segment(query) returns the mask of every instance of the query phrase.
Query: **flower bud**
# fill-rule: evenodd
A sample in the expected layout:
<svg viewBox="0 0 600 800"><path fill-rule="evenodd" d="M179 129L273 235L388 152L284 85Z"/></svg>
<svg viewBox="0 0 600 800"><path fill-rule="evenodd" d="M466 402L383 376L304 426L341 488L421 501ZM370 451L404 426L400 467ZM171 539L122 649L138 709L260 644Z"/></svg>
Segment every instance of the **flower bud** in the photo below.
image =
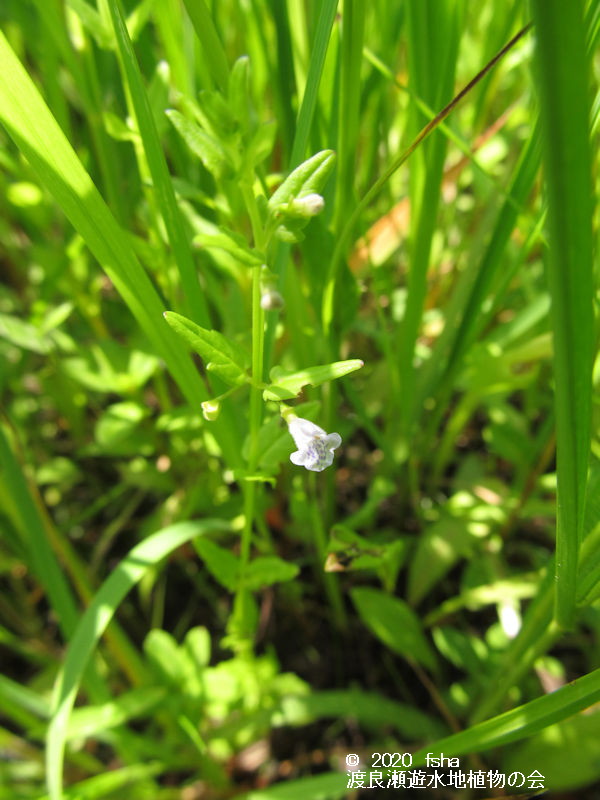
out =
<svg viewBox="0 0 600 800"><path fill-rule="evenodd" d="M215 421L218 417L220 413L221 407L220 403L216 400L208 400L201 403L202 412L204 417L207 421Z"/></svg>
<svg viewBox="0 0 600 800"><path fill-rule="evenodd" d="M316 193L310 193L303 197L297 198L292 202L290 210L295 214L302 217L310 217L318 215L323 209L325 204L322 196Z"/></svg>
<svg viewBox="0 0 600 800"><path fill-rule="evenodd" d="M268 287L262 291L260 302L261 308L268 311L279 310L283 308L285 304L282 295L277 290L270 287Z"/></svg>

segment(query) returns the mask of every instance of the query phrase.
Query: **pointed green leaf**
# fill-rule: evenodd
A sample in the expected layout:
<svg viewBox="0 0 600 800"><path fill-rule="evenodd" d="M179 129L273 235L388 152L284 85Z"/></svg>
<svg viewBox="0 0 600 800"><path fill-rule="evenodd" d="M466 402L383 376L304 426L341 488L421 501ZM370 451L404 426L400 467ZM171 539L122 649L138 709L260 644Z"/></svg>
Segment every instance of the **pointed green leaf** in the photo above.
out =
<svg viewBox="0 0 600 800"><path fill-rule="evenodd" d="M227 86L229 71L228 60L212 17L210 10L204 0L184 0L185 7L200 43L205 57L204 63L218 86L223 89Z"/></svg>
<svg viewBox="0 0 600 800"><path fill-rule="evenodd" d="M234 115L236 119L241 125L244 130L248 130L250 123L250 109L249 76L250 64L248 56L244 55L237 59L229 75L228 90L228 99Z"/></svg>
<svg viewBox="0 0 600 800"><path fill-rule="evenodd" d="M131 690L120 696L101 705L94 705L75 708L68 723L67 734L68 740L96 737L102 732L115 728L133 719L142 717L154 710L157 705L164 701L167 691L165 687L151 686Z"/></svg>
<svg viewBox="0 0 600 800"><path fill-rule="evenodd" d="M228 139L233 135L238 127L230 108L224 98L220 93L207 90L202 90L199 95L199 103L197 107L200 115L199 119L203 127L217 139L223 138Z"/></svg>
<svg viewBox="0 0 600 800"><path fill-rule="evenodd" d="M233 172L228 155L220 143L203 130L195 123L189 120L176 110L166 110L166 114L191 151L200 158L206 169L217 178L231 176Z"/></svg>
<svg viewBox="0 0 600 800"><path fill-rule="evenodd" d="M273 212L286 205L296 198L315 192L319 192L323 187L327 178L333 167L335 160L335 153L330 150L323 150L313 156L296 168L282 183L269 200L269 207Z"/></svg>
<svg viewBox="0 0 600 800"><path fill-rule="evenodd" d="M206 538L195 541L194 544L196 551L213 577L227 590L231 592L235 591L238 584L239 566L239 558L227 549Z"/></svg>
<svg viewBox="0 0 600 800"><path fill-rule="evenodd" d="M365 363L358 359L352 359L319 366L314 366L295 372L288 372L279 367L275 367L271 370L270 377L272 382L264 391L263 396L265 400L278 400L291 399L299 394L305 385L317 386L327 382L344 376L363 367Z"/></svg>
<svg viewBox="0 0 600 800"><path fill-rule="evenodd" d="M248 145L246 156L249 165L254 166L259 164L270 155L274 148L275 144L275 138L277 131L277 126L274 121L270 121L259 126L252 136Z"/></svg>
<svg viewBox="0 0 600 800"><path fill-rule="evenodd" d="M84 0L69 0L68 5L71 10L77 15L82 26L92 37L100 48L106 50L110 50L112 46L112 41L111 32L105 20L99 12L92 7L92 5Z"/></svg>
<svg viewBox="0 0 600 800"><path fill-rule="evenodd" d="M169 633L161 629L151 629L144 642L144 652L147 659L154 667L166 683L175 686L181 686L185 676L185 657L173 636Z"/></svg>
<svg viewBox="0 0 600 800"><path fill-rule="evenodd" d="M240 385L248 380L245 370L246 355L242 349L217 331L204 329L185 317L170 311L163 313L167 322L179 336L202 357L206 364L206 369L214 373L231 385Z"/></svg>
<svg viewBox="0 0 600 800"><path fill-rule="evenodd" d="M589 130L589 65L585 45L584 3L580 0L565 3L558 0L536 0L530 5L536 32L537 78L543 136L542 140L548 201L548 249L546 270L552 303L550 317L553 337L556 426L557 515L556 544L556 592L555 619L565 629L574 625L577 586L577 566L584 521L584 506L590 446L592 389L592 370L596 345L593 300L595 294L593 238L594 199L591 179L592 165Z"/></svg>
<svg viewBox="0 0 600 800"><path fill-rule="evenodd" d="M264 254L250 248L243 237L231 231L222 228L220 234L200 234L194 237L194 245L198 245L209 248L217 248L225 250L235 257L238 261L249 266L260 266L265 262L265 258Z"/></svg>
<svg viewBox="0 0 600 800"><path fill-rule="evenodd" d="M413 753L413 768L425 763L428 752L442 752L447 756L457 756L482 752L530 737L555 723L568 718L600 701L600 668L572 681L552 692L444 738L427 744L427 746Z"/></svg>
<svg viewBox="0 0 600 800"><path fill-rule="evenodd" d="M294 579L299 574L299 567L280 558L275 556L256 557L248 566L244 581L247 588L253 591L259 590L275 583L286 582Z"/></svg>
<svg viewBox="0 0 600 800"><path fill-rule="evenodd" d="M45 335L39 328L30 323L10 314L0 313L0 339L4 339L16 346L36 353L43 354L50 352L53 348L53 344L50 338Z"/></svg>
<svg viewBox="0 0 600 800"><path fill-rule="evenodd" d="M435 671L437 667L435 655L424 635L418 618L414 612L406 603L379 590L368 588L358 588L351 592L352 599L364 624L388 647L399 655Z"/></svg>

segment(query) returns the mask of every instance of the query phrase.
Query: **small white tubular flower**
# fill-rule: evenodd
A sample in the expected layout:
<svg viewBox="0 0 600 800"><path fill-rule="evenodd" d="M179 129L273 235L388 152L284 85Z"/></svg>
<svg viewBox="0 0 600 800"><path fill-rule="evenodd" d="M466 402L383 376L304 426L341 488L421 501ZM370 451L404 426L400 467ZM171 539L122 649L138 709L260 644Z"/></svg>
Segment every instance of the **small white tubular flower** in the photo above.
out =
<svg viewBox="0 0 600 800"><path fill-rule="evenodd" d="M327 434L324 430L308 420L293 416L288 423L289 432L294 440L298 450L290 455L290 461L296 465L302 466L311 471L320 472L332 464L334 456L333 451L340 446L342 439L338 433Z"/></svg>

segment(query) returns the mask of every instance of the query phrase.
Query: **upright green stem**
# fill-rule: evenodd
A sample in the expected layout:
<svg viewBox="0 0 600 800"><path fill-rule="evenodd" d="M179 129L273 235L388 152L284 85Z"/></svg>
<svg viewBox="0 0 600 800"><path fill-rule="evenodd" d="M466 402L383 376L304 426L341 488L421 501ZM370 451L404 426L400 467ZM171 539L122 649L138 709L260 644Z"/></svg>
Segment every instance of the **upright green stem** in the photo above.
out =
<svg viewBox="0 0 600 800"><path fill-rule="evenodd" d="M261 295L260 278L261 266L253 267L252 302L252 385L250 397L250 444L248 466L250 473L256 470L258 462L258 434L262 419L262 392L260 385L263 379L264 343L264 311L261 306ZM251 222L255 247L263 252L267 244L265 233L263 229L251 181L249 180L242 185L242 191Z"/></svg>
<svg viewBox="0 0 600 800"><path fill-rule="evenodd" d="M259 460L258 437L262 420L262 390L260 386L263 379L264 345L264 312L261 306L260 266L253 268L252 301L252 385L250 391L249 437L249 452L247 466L247 475L252 478L257 469ZM253 526L258 496L258 484L254 479L245 480L243 487L244 497L244 526L241 539L240 562L240 574L235 603L237 621L242 623L243 634L249 633L245 613L247 592L244 582L251 551ZM266 246L266 238L261 223L251 178L242 183L242 192L251 222L255 246L261 250Z"/></svg>
<svg viewBox="0 0 600 800"><path fill-rule="evenodd" d="M250 476L257 470L259 454L258 447L258 436L262 419L262 390L260 386L262 378L264 339L264 312L260 305L260 267L255 267L253 275L252 306L252 374L253 384L250 391L250 404L249 429L250 441L248 463L248 472ZM251 542L252 525L255 511L256 489L257 484L254 480L250 480L246 482L245 497L245 523L242 535L241 560L242 574L248 564Z"/></svg>

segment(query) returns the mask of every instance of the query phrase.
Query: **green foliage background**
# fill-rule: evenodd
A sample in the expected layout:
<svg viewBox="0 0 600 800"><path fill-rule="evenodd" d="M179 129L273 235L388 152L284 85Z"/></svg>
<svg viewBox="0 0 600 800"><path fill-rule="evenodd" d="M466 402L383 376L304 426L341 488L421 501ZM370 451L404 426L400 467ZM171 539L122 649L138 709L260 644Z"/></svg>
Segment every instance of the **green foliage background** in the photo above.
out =
<svg viewBox="0 0 600 800"><path fill-rule="evenodd" d="M586 788L600 779L598 633L600 564L597 214L600 2L590 0L472 3L462 0L140 0L5 0L0 9L0 393L0 577L0 751L0 798L277 798L360 797L343 755L356 752L367 770L374 752L411 753L414 768L431 752L460 756L462 769L541 772L551 790ZM291 465L290 413L343 436L332 467L318 474Z"/></svg>

